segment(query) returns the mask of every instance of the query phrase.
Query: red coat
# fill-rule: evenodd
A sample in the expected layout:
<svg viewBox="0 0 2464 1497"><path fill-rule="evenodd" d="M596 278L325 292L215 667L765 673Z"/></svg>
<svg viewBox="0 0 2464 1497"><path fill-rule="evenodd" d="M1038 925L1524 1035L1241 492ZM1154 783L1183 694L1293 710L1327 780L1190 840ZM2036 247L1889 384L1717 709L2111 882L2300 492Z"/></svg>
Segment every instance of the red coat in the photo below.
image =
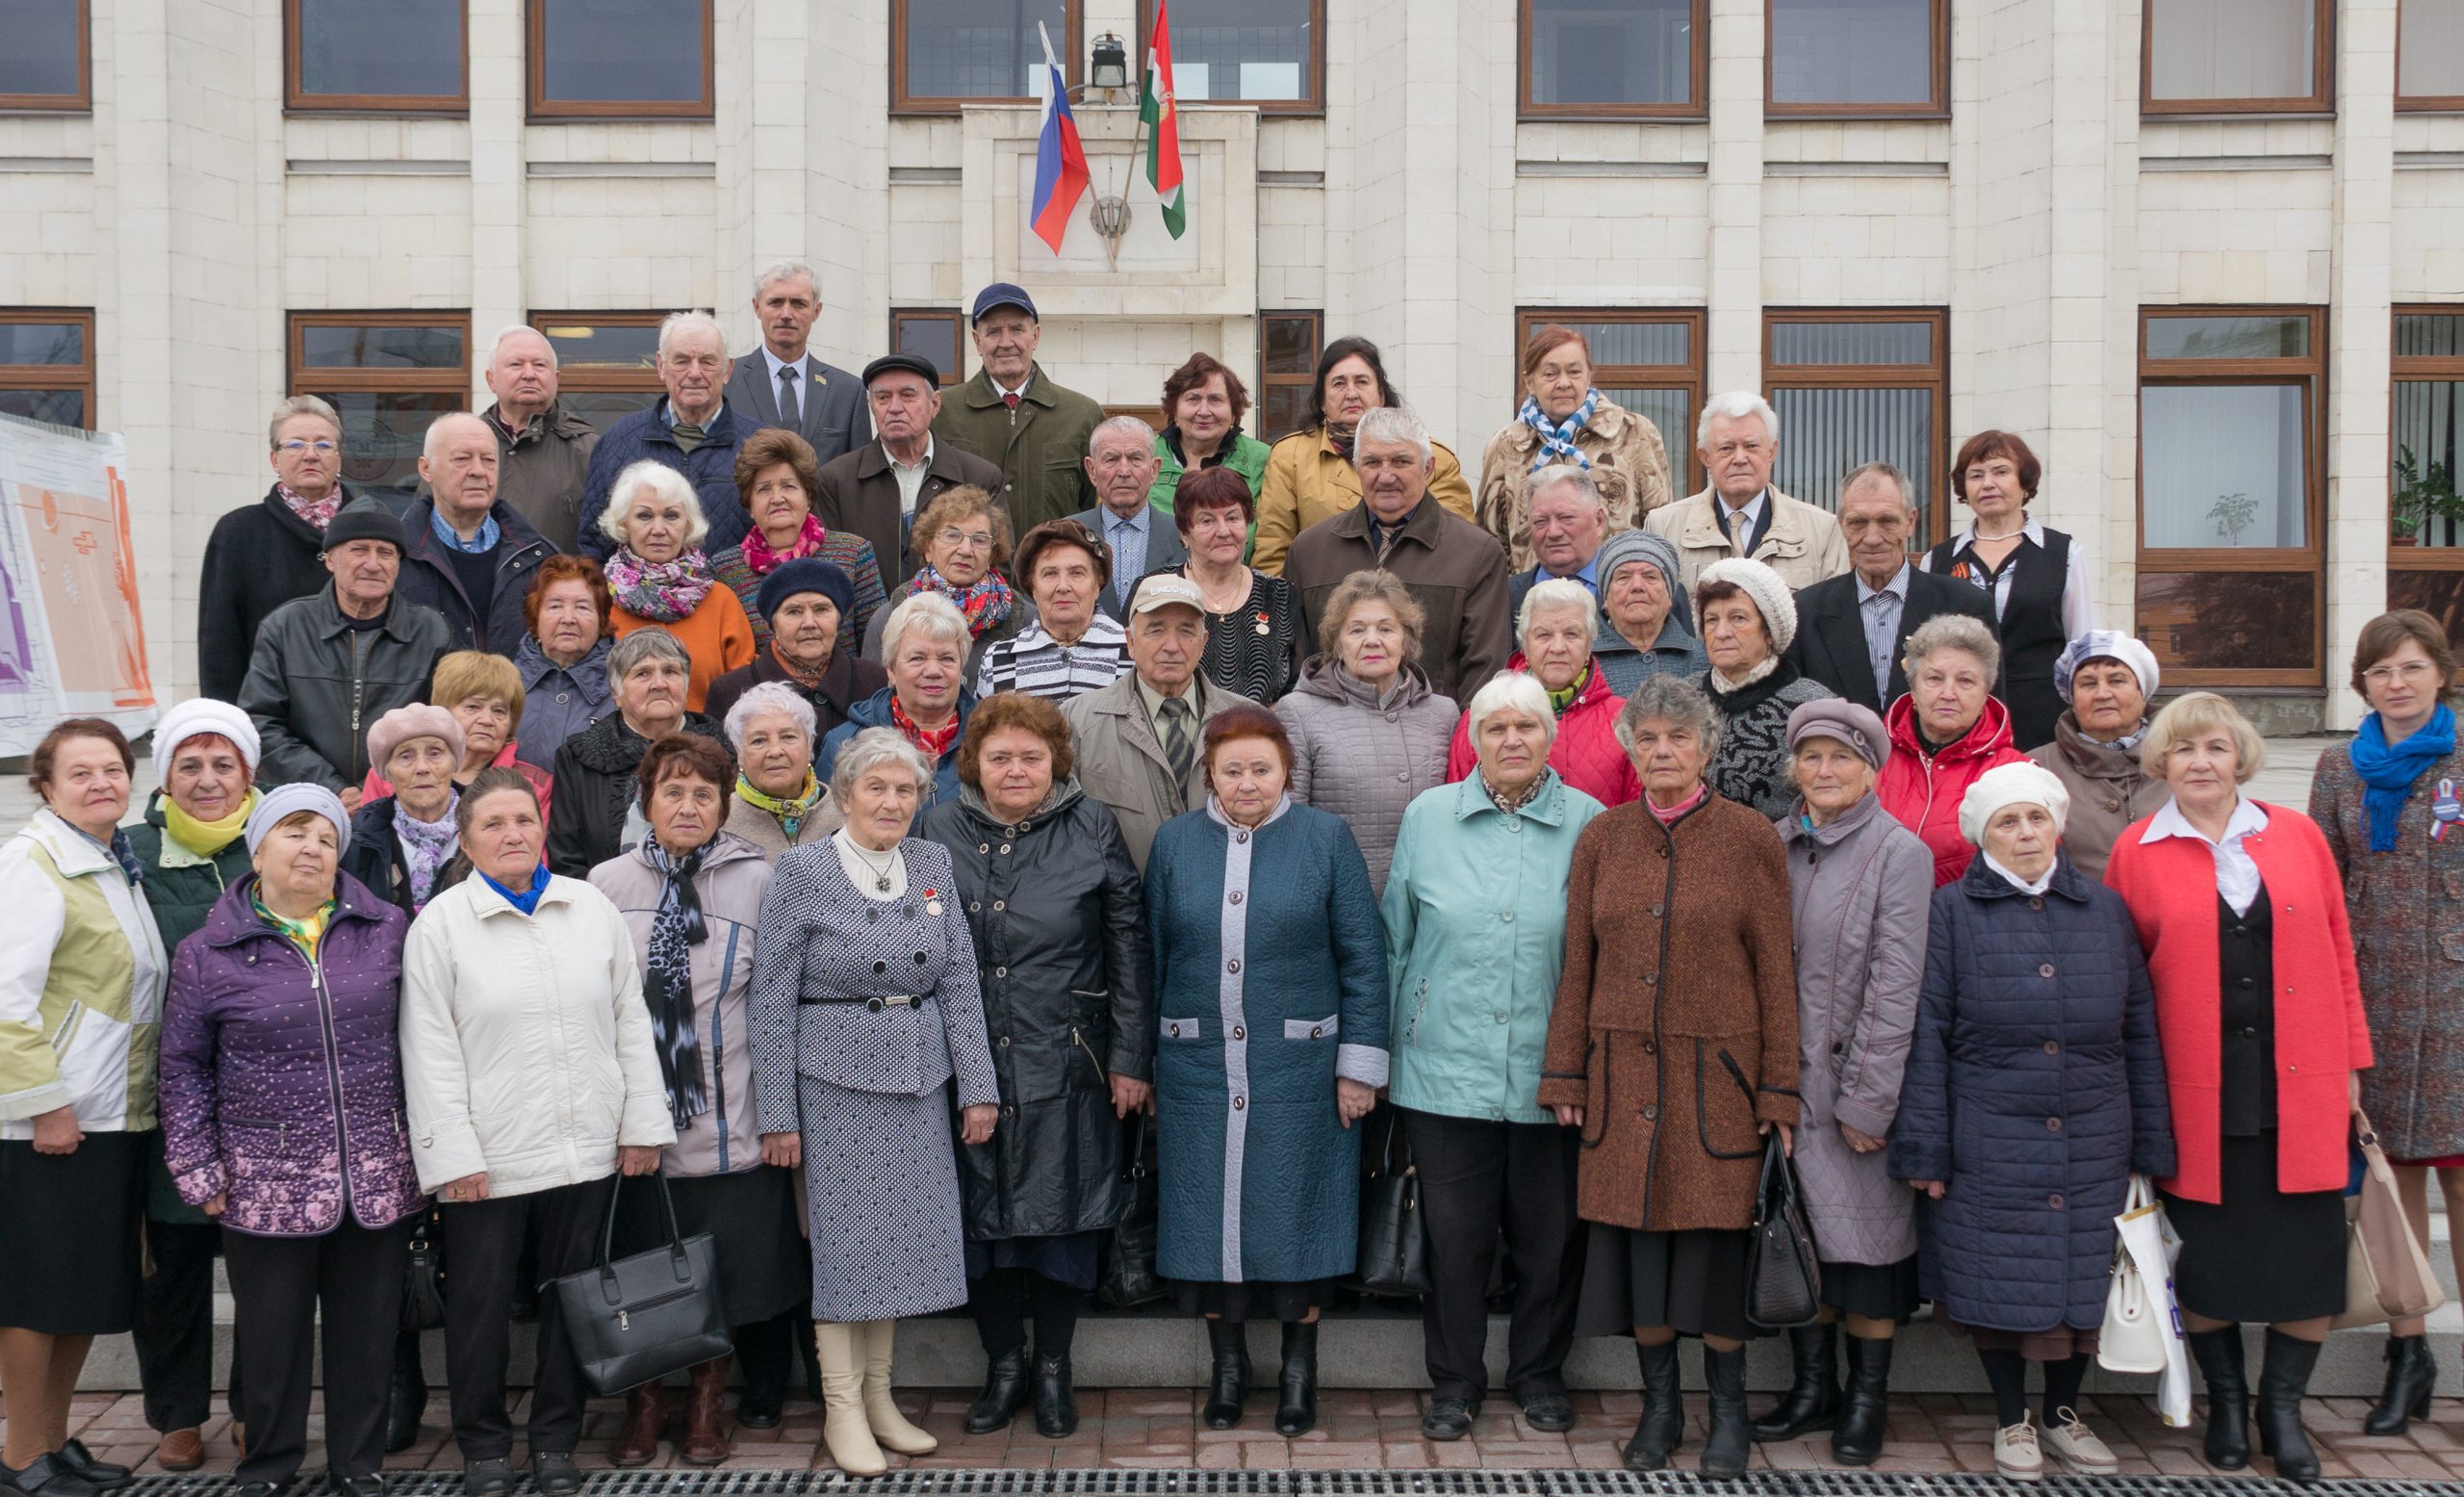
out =
<svg viewBox="0 0 2464 1497"><path fill-rule="evenodd" d="M1611 808L1637 799L1642 790L1630 760L1615 738L1614 723L1625 699L1615 694L1595 662L1578 695L1558 718L1548 761L1566 783ZM1467 778L1476 766L1476 755L1469 736L1469 714L1458 720L1450 749L1447 782L1457 783ZM1528 670L1526 657L1519 650L1510 658L1508 670Z"/></svg>
<svg viewBox="0 0 2464 1497"><path fill-rule="evenodd" d="M1884 809L1921 839L1935 856L1935 888L1951 884L1964 873L1976 850L1959 829L1959 807L1968 787L1989 769L2027 759L2013 746L2008 708L1997 698L1989 697L1976 723L1961 740L1931 756L1916 728L1912 696L1903 694L1890 707L1886 717L1892 752L1879 775L1875 791Z"/></svg>
<svg viewBox="0 0 2464 1497"><path fill-rule="evenodd" d="M2341 880L2326 841L2314 821L2288 808L2256 802L2269 817L2267 830L2246 837L2242 844L2260 870L2272 910L2276 1085L2279 1190L2290 1192L2342 1191L2348 1181L2349 1074L2374 1064ZM2140 934L2153 985L2180 1169L2162 1188L2188 1200L2220 1201L2221 1064L2220 942L2217 884L2211 851L2179 837L2142 844L2152 816L2132 824L2116 842L2105 881L2124 898Z"/></svg>

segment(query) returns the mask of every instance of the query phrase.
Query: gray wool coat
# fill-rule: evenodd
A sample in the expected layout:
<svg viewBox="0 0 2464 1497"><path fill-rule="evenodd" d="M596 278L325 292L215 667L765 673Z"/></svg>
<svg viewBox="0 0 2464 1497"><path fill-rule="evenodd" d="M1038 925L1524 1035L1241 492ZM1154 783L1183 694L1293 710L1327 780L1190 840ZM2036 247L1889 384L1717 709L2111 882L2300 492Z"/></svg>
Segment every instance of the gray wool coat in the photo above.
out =
<svg viewBox="0 0 2464 1497"><path fill-rule="evenodd" d="M1888 1265L1916 1252L1914 1193L1888 1174L1886 1149L1858 1154L1840 1132L1842 1123L1875 1138L1886 1138L1894 1119L1919 1002L1933 886L1932 853L1869 793L1847 813L1819 829L1805 825L1802 800L1779 824L1790 878L1799 1020L1801 1122L1793 1152L1819 1257L1830 1262Z"/></svg>
<svg viewBox="0 0 2464 1497"><path fill-rule="evenodd" d="M1366 860L1374 895L1381 899L1404 812L1417 794L1447 782L1448 755L1460 711L1455 701L1435 692L1421 666L1408 663L1390 699L1380 703L1329 656L1320 655L1305 662L1299 682L1273 708L1292 741L1294 757L1288 790L1295 802L1334 813L1347 821Z"/></svg>

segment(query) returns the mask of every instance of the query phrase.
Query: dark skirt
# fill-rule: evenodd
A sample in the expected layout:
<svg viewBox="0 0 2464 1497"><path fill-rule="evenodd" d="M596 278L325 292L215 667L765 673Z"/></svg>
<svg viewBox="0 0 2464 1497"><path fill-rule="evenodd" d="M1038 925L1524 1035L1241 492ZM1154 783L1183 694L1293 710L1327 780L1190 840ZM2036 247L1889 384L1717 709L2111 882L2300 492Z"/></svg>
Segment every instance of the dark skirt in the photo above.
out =
<svg viewBox="0 0 2464 1497"><path fill-rule="evenodd" d="M1966 1326L1941 1315L1941 1323L1953 1333L1968 1338L1979 1352L2013 1352L2027 1360L2041 1362L2063 1361L2078 1355L2093 1356L2100 1345L2100 1328L2084 1329L2059 1325L2041 1331L2017 1331Z"/></svg>
<svg viewBox="0 0 2464 1497"><path fill-rule="evenodd" d="M715 1240L718 1291L731 1327L760 1323L811 1298L810 1260L798 1226L791 1172L758 1165L751 1170L725 1174L668 1177L680 1231L685 1237L707 1231ZM649 1251L668 1240L664 1219L654 1182L643 1178L623 1180L618 1196L617 1252L619 1255Z"/></svg>
<svg viewBox="0 0 2464 1497"><path fill-rule="evenodd" d="M1576 1335L1630 1338L1638 1328L1667 1327L1686 1335L1715 1335L1742 1341L1756 1333L1746 1317L1748 1287L1746 1266L1750 1234L1743 1230L1644 1231L1586 1222L1585 1263L1576 1323Z"/></svg>
<svg viewBox="0 0 2464 1497"><path fill-rule="evenodd" d="M1227 1282L1173 1280L1177 1303L1183 1313L1203 1315L1235 1323L1257 1321L1297 1322L1307 1319L1313 1309L1322 1309L1335 1300L1336 1279L1302 1281L1258 1281Z"/></svg>
<svg viewBox="0 0 2464 1497"><path fill-rule="evenodd" d="M1096 1283L1101 1247L1109 1234L1101 1229L1053 1236L1006 1238L981 1241L969 1239L964 1252L967 1278L973 1280L995 1269L1022 1269L1086 1293L1092 1291Z"/></svg>
<svg viewBox="0 0 2464 1497"><path fill-rule="evenodd" d="M1820 1261L1821 1303L1839 1311L1869 1319L1907 1324L1920 1303L1918 1262L1915 1253L1889 1265Z"/></svg>
<svg viewBox="0 0 2464 1497"><path fill-rule="evenodd" d="M2285 1194L2276 1188L2277 1136L2272 1129L2259 1135L2221 1138L2220 1203L2213 1204L2164 1196L2165 1212L2183 1242L2173 1278L2181 1309L2213 1320L2241 1323L2282 1323L2333 1315L2343 1311L2348 1232L2342 1193L2334 1191Z"/></svg>
<svg viewBox="0 0 2464 1497"><path fill-rule="evenodd" d="M105 1335L128 1332L135 1325L141 1270L141 1233L145 1193L150 1132L89 1131L71 1154L38 1154L31 1140L0 1141L0 1326L56 1335Z"/></svg>

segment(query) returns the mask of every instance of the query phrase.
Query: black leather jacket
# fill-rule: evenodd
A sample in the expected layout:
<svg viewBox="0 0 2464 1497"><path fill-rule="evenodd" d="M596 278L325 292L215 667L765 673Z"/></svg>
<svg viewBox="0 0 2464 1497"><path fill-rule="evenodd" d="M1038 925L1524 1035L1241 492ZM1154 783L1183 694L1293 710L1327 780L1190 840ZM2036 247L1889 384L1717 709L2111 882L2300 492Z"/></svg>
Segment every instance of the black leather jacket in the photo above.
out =
<svg viewBox="0 0 2464 1497"><path fill-rule="evenodd" d="M330 583L318 594L283 605L261 626L237 705L252 716L262 741L258 784L317 783L338 791L358 788L371 766L366 733L384 712L425 700L434 664L453 645L450 628L440 614L395 593L378 627L357 631L339 607Z"/></svg>

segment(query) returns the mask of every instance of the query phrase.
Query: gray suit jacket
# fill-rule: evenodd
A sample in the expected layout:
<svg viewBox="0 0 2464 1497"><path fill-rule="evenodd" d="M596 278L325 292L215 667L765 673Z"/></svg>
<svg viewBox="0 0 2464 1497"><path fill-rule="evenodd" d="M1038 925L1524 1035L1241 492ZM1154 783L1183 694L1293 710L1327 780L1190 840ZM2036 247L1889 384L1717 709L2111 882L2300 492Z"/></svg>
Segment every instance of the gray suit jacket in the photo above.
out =
<svg viewBox="0 0 2464 1497"><path fill-rule="evenodd" d="M1189 560L1187 551L1171 514L1150 504L1146 549L1140 576L1181 566ZM1101 612L1118 622L1126 622L1124 600L1140 579L1120 577L1116 571L1112 583L1100 596ZM1099 506L1069 516L1109 542L1108 512Z"/></svg>
<svg viewBox="0 0 2464 1497"><path fill-rule="evenodd" d="M858 375L821 361L808 352L803 362L804 375L799 394L802 419L796 429L814 449L821 465L872 440L873 428ZM779 427L786 425L780 418L777 384L771 380L763 350L758 348L734 361L726 391L727 403L736 411L751 413L755 426Z"/></svg>

